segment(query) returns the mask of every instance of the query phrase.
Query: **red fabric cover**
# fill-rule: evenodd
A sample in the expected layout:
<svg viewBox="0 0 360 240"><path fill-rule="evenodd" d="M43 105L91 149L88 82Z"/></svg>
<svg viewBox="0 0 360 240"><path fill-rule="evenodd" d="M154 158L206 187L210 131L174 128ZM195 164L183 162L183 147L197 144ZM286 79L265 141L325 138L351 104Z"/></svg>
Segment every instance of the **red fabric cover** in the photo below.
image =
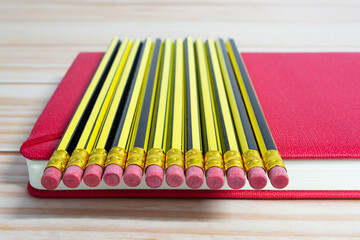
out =
<svg viewBox="0 0 360 240"><path fill-rule="evenodd" d="M243 53L243 57L257 93L260 102L279 151L284 159L309 158L360 158L360 53Z"/></svg>
<svg viewBox="0 0 360 240"><path fill-rule="evenodd" d="M325 199L351 199L360 198L360 191L297 191L293 190L289 191L285 190L71 190L51 191L35 189L28 183L28 192L33 196L47 198L97 198L102 197L106 198L115 197L130 197L153 198L224 198L247 199L316 199L320 198Z"/></svg>
<svg viewBox="0 0 360 240"><path fill-rule="evenodd" d="M284 159L305 158L360 158L360 108L356 105L360 104L360 53L244 53L242 54L276 143L280 152ZM20 150L21 154L29 159L49 159L73 114L104 53L80 53L75 60L36 123L28 139L22 146ZM184 197L219 198L360 198L360 191L256 191L252 190L228 191L170 190L85 190L54 191L38 190L33 188L29 185L28 190L32 195L40 197Z"/></svg>
<svg viewBox="0 0 360 240"><path fill-rule="evenodd" d="M19 152L26 158L36 160L45 160L50 158L54 150L57 146L81 99L104 54L105 53L80 53L76 58L62 80L35 124L29 137L22 145Z"/></svg>

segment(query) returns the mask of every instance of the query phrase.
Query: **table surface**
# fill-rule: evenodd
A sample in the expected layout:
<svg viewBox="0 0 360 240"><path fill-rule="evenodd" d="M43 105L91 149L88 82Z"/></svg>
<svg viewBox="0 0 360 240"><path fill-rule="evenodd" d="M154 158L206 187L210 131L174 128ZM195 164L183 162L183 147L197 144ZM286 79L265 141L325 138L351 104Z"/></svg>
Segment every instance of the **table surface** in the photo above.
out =
<svg viewBox="0 0 360 240"><path fill-rule="evenodd" d="M26 191L28 177L25 161L19 153L19 147L28 136L32 127L46 103L78 52L83 51L104 51L112 37L184 37L190 35L194 37L234 37L241 51L360 51L360 1L321 0L273 1L260 0L254 1L203 1L199 0L175 1L115 1L75 0L49 1L1 0L0 5L0 239L22 239L31 238L42 239L71 237L75 239L111 237L129 239L169 239L187 239L191 238L204 239L240 239L246 237L250 239L300 239L315 238L354 239L360 237L360 205L358 200L240 200L154 199L38 199L30 196Z"/></svg>

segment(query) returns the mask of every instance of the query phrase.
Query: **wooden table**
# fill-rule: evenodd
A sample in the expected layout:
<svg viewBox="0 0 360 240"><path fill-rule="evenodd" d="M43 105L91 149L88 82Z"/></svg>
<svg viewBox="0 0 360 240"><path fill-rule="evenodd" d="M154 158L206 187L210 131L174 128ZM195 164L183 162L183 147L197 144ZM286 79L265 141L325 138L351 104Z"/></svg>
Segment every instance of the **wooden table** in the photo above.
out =
<svg viewBox="0 0 360 240"><path fill-rule="evenodd" d="M333 1L329 0L281 1L207 1L195 0L162 2L131 1L120 3L114 0L100 1L63 0L56 3L49 1L1 0L0 6L0 239L61 239L65 238L80 239L95 237L101 239L105 237L132 239L193 239L239 239L247 237L251 239L297 239L326 237L335 239L360 238L360 202L356 200L283 200L276 201L248 200L117 199L38 199L30 196L26 191L28 177L25 161L19 153L19 147L26 138L43 108L77 53L81 51L104 51L112 37L184 37L188 35L195 37L234 37L241 51L360 51L360 5L358 1Z"/></svg>

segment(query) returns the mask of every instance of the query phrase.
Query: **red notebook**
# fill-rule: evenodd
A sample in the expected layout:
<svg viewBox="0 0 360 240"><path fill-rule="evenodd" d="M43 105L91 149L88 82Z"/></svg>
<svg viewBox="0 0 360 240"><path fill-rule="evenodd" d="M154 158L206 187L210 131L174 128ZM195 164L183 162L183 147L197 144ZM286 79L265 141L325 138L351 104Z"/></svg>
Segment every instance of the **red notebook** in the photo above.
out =
<svg viewBox="0 0 360 240"><path fill-rule="evenodd" d="M83 188L79 191L61 188L52 191L44 190L39 182L40 176L48 160L55 149L104 53L80 53L75 60L37 121L29 137L23 144L20 151L27 161L30 178L28 190L32 195L39 197L184 197L207 198L270 198L274 199L287 198L360 198L360 165L360 53L241 53L243 57L274 139L287 167L290 179L290 185L283 190L276 190L269 186L264 190L252 190L248 188L241 190L218 190L162 189L158 190L148 189L119 189L113 188L101 189Z"/></svg>

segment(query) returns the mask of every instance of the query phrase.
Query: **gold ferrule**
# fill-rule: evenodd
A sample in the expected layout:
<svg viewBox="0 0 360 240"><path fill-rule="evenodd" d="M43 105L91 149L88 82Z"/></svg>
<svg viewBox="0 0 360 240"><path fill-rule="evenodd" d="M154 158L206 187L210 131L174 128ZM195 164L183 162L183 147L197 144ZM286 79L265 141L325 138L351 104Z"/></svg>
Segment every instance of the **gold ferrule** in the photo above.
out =
<svg viewBox="0 0 360 240"><path fill-rule="evenodd" d="M195 166L200 167L203 171L204 169L204 159L201 151L196 149L189 149L185 154L185 170L186 170L190 167Z"/></svg>
<svg viewBox="0 0 360 240"><path fill-rule="evenodd" d="M105 167L105 164L107 156L107 151L104 149L94 149L91 154L89 158L89 160L86 167L92 165L98 165L103 168Z"/></svg>
<svg viewBox="0 0 360 240"><path fill-rule="evenodd" d="M87 162L88 162L89 156L88 152L84 149L75 149L72 154L69 160L68 165L69 166L77 166L84 170L85 170Z"/></svg>
<svg viewBox="0 0 360 240"><path fill-rule="evenodd" d="M45 170L49 167L54 167L58 169L59 169L63 174L65 170L70 157L70 155L64 150L56 150L52 155L45 169Z"/></svg>
<svg viewBox="0 0 360 240"><path fill-rule="evenodd" d="M244 166L247 173L251 168L256 167L260 167L264 169L265 169L265 167L262 159L261 158L259 152L255 150L249 150L242 154L242 155L244 162Z"/></svg>
<svg viewBox="0 0 360 240"><path fill-rule="evenodd" d="M263 158L265 165L267 171L270 171L270 169L276 166L279 166L285 168L286 171L285 165L278 151L274 150L268 150L263 156Z"/></svg>
<svg viewBox="0 0 360 240"><path fill-rule="evenodd" d="M135 147L129 152L128 157L126 163L126 167L134 164L139 166L143 169L144 168L145 160L145 153L144 149L136 147Z"/></svg>
<svg viewBox="0 0 360 240"><path fill-rule="evenodd" d="M232 150L228 150L224 155L224 161L225 171L232 167L239 167L245 170L244 167L242 158L240 152Z"/></svg>
<svg viewBox="0 0 360 240"><path fill-rule="evenodd" d="M182 167L184 170L184 156L181 150L177 149L170 149L166 154L166 159L165 166L166 170L169 166L176 165Z"/></svg>
<svg viewBox="0 0 360 240"><path fill-rule="evenodd" d="M145 169L149 166L152 165L156 165L162 167L160 168L164 168L165 162L165 155L162 150L163 149L157 148L153 148L148 151L146 160Z"/></svg>
<svg viewBox="0 0 360 240"><path fill-rule="evenodd" d="M120 166L120 167L124 169L125 164L127 156L126 150L120 147L113 147L109 152L105 163L105 167L111 164L115 164Z"/></svg>
<svg viewBox="0 0 360 240"><path fill-rule="evenodd" d="M208 151L205 155L205 171L212 167L218 167L224 170L224 164L222 154L218 151Z"/></svg>

